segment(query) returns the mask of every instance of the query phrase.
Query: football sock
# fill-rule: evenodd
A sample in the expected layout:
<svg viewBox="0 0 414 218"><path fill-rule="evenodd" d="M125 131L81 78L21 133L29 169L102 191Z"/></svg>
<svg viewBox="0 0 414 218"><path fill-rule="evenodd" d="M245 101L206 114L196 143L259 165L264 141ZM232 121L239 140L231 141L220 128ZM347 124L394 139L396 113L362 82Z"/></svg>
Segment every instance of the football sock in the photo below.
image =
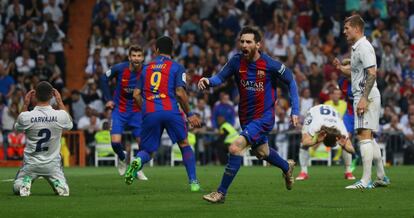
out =
<svg viewBox="0 0 414 218"><path fill-rule="evenodd" d="M342 153L342 157L344 162L345 170L346 173L351 172L352 172L351 168L352 160L352 154L351 154L344 150Z"/></svg>
<svg viewBox="0 0 414 218"><path fill-rule="evenodd" d="M111 142L112 147L114 151L118 156L118 158L122 161L126 160L125 159L125 155L123 147L121 143L117 142Z"/></svg>
<svg viewBox="0 0 414 218"><path fill-rule="evenodd" d="M363 185L368 185L371 180L371 175L373 156L373 145L372 140L368 139L364 140L361 140L359 141L361 153L363 168L363 173L361 181L362 181Z"/></svg>
<svg viewBox="0 0 414 218"><path fill-rule="evenodd" d="M141 152L140 150L136 156L136 158L140 158L141 160L141 166L138 170L138 171L142 169L143 165L151 160L151 155L147 152L143 150L141 150Z"/></svg>
<svg viewBox="0 0 414 218"><path fill-rule="evenodd" d="M381 151L380 148L375 139L373 141L374 148L373 157L374 162L376 166L377 174L377 178L379 179L383 179L385 175L383 159L382 161Z"/></svg>
<svg viewBox="0 0 414 218"><path fill-rule="evenodd" d="M188 146L180 147L180 149L182 154L184 166L185 166L188 178L191 183L191 181L195 181L197 180L196 173L196 166L195 156L191 146L187 145Z"/></svg>
<svg viewBox="0 0 414 218"><path fill-rule="evenodd" d="M224 196L227 192L227 190L232 182L238 171L241 165L243 157L231 154L229 154L228 163L226 166L225 171L223 175L221 183L218 189L218 191L224 194Z"/></svg>
<svg viewBox="0 0 414 218"><path fill-rule="evenodd" d="M264 159L267 161L271 164L280 168L285 174L289 169L289 165L286 160L282 159L279 155L276 150L270 147L269 148L269 155Z"/></svg>
<svg viewBox="0 0 414 218"><path fill-rule="evenodd" d="M308 173L308 169L307 168L309 160L309 149L306 149L300 148L299 155L299 160L301 168L301 172Z"/></svg>

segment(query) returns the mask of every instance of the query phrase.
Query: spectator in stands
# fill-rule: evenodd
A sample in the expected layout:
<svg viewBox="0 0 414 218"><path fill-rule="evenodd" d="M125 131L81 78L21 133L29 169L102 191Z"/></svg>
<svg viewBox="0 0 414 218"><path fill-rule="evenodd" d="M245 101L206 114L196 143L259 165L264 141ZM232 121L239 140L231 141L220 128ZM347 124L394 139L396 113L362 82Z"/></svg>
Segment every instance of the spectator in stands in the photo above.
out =
<svg viewBox="0 0 414 218"><path fill-rule="evenodd" d="M404 128L404 126L399 123L399 120L398 115L394 114L391 114L391 121L383 126L382 130L384 131L397 132L402 132Z"/></svg>
<svg viewBox="0 0 414 218"><path fill-rule="evenodd" d="M343 117L347 109L347 103L343 100L341 99L342 95L342 91L338 88L336 88L330 91L329 100L324 102L324 104L329 105L330 105L336 109L340 115L342 117Z"/></svg>
<svg viewBox="0 0 414 218"><path fill-rule="evenodd" d="M309 109L314 105L314 100L315 99L311 98L311 93L309 89L310 88L306 88L302 90L302 94L300 98L300 114L302 118L304 118Z"/></svg>
<svg viewBox="0 0 414 218"><path fill-rule="evenodd" d="M3 141L4 151L4 153L7 154L9 144L7 140L8 138L8 134L12 132L14 127L14 124L19 113L19 109L18 102L13 101L9 106L5 105L3 108L1 116L1 120L2 128L3 139L7 139Z"/></svg>
<svg viewBox="0 0 414 218"><path fill-rule="evenodd" d="M65 37L65 35L61 29L52 21L54 20L48 20L47 23L47 30L45 34L44 42L47 46L48 48L48 52L55 55L56 57L56 64L57 64L63 73L65 70L65 61L64 52L63 41Z"/></svg>
<svg viewBox="0 0 414 218"><path fill-rule="evenodd" d="M410 143L413 143L414 139L414 114L410 114L408 117L408 124L407 122L404 126L403 124L403 132L405 136L406 141Z"/></svg>
<svg viewBox="0 0 414 218"><path fill-rule="evenodd" d="M410 104L408 107L408 111L407 114L402 115L400 119L400 123L404 126L406 126L407 125L409 121L409 117L410 115L414 115L414 104Z"/></svg>
<svg viewBox="0 0 414 218"><path fill-rule="evenodd" d="M402 74L402 79L403 81L407 78L413 79L411 80L414 81L414 58L411 58L411 59L408 66L403 69Z"/></svg>
<svg viewBox="0 0 414 218"><path fill-rule="evenodd" d="M312 98L319 98L319 93L321 92L323 85L324 84L320 82L325 80L324 79L319 67L318 66L316 62L314 62L310 64L310 70L311 74L308 76L309 84L309 89L311 90L311 94Z"/></svg>
<svg viewBox="0 0 414 218"><path fill-rule="evenodd" d="M44 5L46 5L47 6L43 8L43 14L50 14L52 19L55 24L60 25L63 21L63 13L61 9L57 3L56 0L48 0L48 3Z"/></svg>
<svg viewBox="0 0 414 218"><path fill-rule="evenodd" d="M290 119L288 115L287 117L287 112L281 107L276 105L275 110L275 114L276 114L275 118L274 131L276 131L275 142L276 147L278 152L282 158L287 159L288 155L288 145L289 147L287 134L284 132L287 131L290 127Z"/></svg>
<svg viewBox="0 0 414 218"><path fill-rule="evenodd" d="M0 94L2 94L6 99L6 101L10 98L15 89L15 82L13 78L7 74L6 70L4 68L2 63L0 63Z"/></svg>
<svg viewBox="0 0 414 218"><path fill-rule="evenodd" d="M36 65L35 60L33 60L30 56L30 51L27 49L23 49L22 51L22 55L17 57L15 63L16 61L16 69L18 73L26 75L29 75Z"/></svg>
<svg viewBox="0 0 414 218"><path fill-rule="evenodd" d="M218 129L219 128L218 121L219 120L217 120L219 116L223 116L227 122L234 126L235 122L235 118L236 114L234 109L233 102L231 102L229 94L225 93L226 92L221 92L219 95L219 101L215 103L215 105L213 109L212 121L213 127Z"/></svg>
<svg viewBox="0 0 414 218"><path fill-rule="evenodd" d="M0 64L2 64L3 68L5 71L7 75L9 75L13 72L15 71L15 65L14 61L11 60L9 51L7 50L3 50L1 51L0 52Z"/></svg>
<svg viewBox="0 0 414 218"><path fill-rule="evenodd" d="M8 139L7 158L9 160L22 160L23 158L24 149L26 141L25 133L23 132L19 132L15 130L16 131L9 132L7 141Z"/></svg>
<svg viewBox="0 0 414 218"><path fill-rule="evenodd" d="M389 73L385 79L387 83L387 86L381 96L382 96L382 100L383 104L391 104L389 103L391 99L395 100L397 102L399 101L401 97L400 92L400 85L398 80L398 76L395 74L391 73L390 75Z"/></svg>
<svg viewBox="0 0 414 218"><path fill-rule="evenodd" d="M85 114L86 109L86 105L82 97L80 92L77 90L73 90L71 94L71 101L72 115L74 123L77 127L77 125L79 122L79 121Z"/></svg>
<svg viewBox="0 0 414 218"><path fill-rule="evenodd" d="M206 104L206 101L202 98L198 98L197 101L196 108L193 109L194 113L199 114L201 119L202 125L202 127L206 127L207 129L211 129L212 127L211 116L212 116L210 107Z"/></svg>

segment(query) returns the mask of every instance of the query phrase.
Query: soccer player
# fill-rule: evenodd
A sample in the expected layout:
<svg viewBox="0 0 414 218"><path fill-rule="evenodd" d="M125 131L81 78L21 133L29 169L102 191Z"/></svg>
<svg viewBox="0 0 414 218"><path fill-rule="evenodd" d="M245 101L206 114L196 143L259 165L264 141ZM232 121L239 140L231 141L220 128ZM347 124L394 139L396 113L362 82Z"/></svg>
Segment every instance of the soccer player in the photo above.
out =
<svg viewBox="0 0 414 218"><path fill-rule="evenodd" d="M276 96L276 83L280 81L288 84L292 110L292 119L294 127L298 124L299 102L297 86L290 69L286 68L285 65L273 59L266 54L260 51L262 35L256 28L246 26L241 30L239 39L240 47L242 52L233 56L224 66L219 73L210 78L201 78L198 84L199 89L203 89L219 85L227 81L230 76L234 75L240 93L239 116L242 132L234 142L229 147L228 163L225 169L221 183L217 190L209 194L203 196L204 200L214 203L223 203L228 189L239 169L241 165L243 152L250 146L257 157L265 160L271 164L282 169L287 189L290 190L294 181L292 173L295 165L293 160L283 160L274 149L268 146L268 135L274 125L275 120L274 116Z"/></svg>
<svg viewBox="0 0 414 218"><path fill-rule="evenodd" d="M309 161L309 152L308 150L311 146L315 149L323 142L326 147L334 147L337 143L348 153L354 153L354 149L350 140L345 126L337 110L333 107L329 105L318 105L311 108L308 112L305 118L302 130L302 137L299 157L301 168L301 172L295 180L304 180L308 179L307 165ZM347 167L349 171L350 162L349 160L349 164Z"/></svg>
<svg viewBox="0 0 414 218"><path fill-rule="evenodd" d="M142 141L140 150L129 166L125 175L125 180L126 184L131 184L134 179L133 175L136 171L141 169L150 159L159 146L162 133L166 129L169 136L173 143L177 142L182 153L183 159L190 185L191 191L199 191L200 187L196 176L195 157L194 153L187 140L187 134L188 132L184 115L179 108L177 102L180 104L181 108L186 115L189 124L196 127L200 126L200 120L195 114L190 111L187 94L185 89L186 83L186 76L184 67L171 59L173 50L173 40L169 37L164 36L156 39L156 49L157 57L151 62L143 67L142 72L137 87L134 91L134 98L139 107L141 107L143 116L141 137Z"/></svg>
<svg viewBox="0 0 414 218"><path fill-rule="evenodd" d="M63 172L62 160L60 155L62 130L70 130L73 126L72 120L63 103L61 96L57 90L52 87L50 83L43 81L37 85L36 90L32 90L27 93L24 100L23 112L19 114L15 126L16 130L25 132L27 139L27 144L24 150L24 157L23 166L18 172L13 186L13 190L16 195L25 196L29 196L31 192L31 185L34 180L41 176L47 180L57 195L62 196L69 196L69 188ZM36 107L31 111L27 111L33 96L36 96ZM49 102L54 95L56 102L57 102L58 110L53 109Z"/></svg>
<svg viewBox="0 0 414 218"><path fill-rule="evenodd" d="M132 127L132 133L139 146L140 142L141 125L142 121L141 109L134 103L133 96L133 91L135 88L141 71L144 58L143 51L139 46L133 45L129 47L128 56L129 61L120 63L115 65L105 73L108 80L116 76L117 82L115 91L112 99L109 93L108 83L105 83L104 91L105 99L107 100L106 107L113 109L112 113L111 130L111 144L114 151L118 156L119 160L118 165L118 170L121 177L125 174L127 163L126 151L122 145L122 134L126 126ZM147 176L140 170L137 174L138 179L143 180L147 180Z"/></svg>
<svg viewBox="0 0 414 218"><path fill-rule="evenodd" d="M309 156L309 146L302 145L299 152L299 159L301 168L301 172L295 179L299 181L306 180L309 178L308 168ZM347 115L349 108L342 109L342 115L335 106L335 101L329 101L324 104L329 105L336 110L334 113L341 119L340 123L345 123L345 120L342 121L343 118L347 118L347 124L345 124L346 129L348 133L353 130L353 119L351 125L349 122L349 115ZM342 157L344 161L345 169L344 177L348 180L354 180L355 178L352 173L351 167L352 161L352 154L346 151L342 151ZM342 89L335 89L331 95L336 95L335 98L337 100L339 99L342 91ZM346 89L348 83L344 82L344 78L339 79L339 84L344 86L342 87ZM323 116L317 113L315 114L318 118L314 117L313 120L323 120ZM324 122L318 122L312 125L318 125L317 129L321 129L319 125L323 125ZM309 134L309 132L302 130L302 134ZM349 106L348 95L346 98L347 102L347 106ZM303 129L304 127L310 124L304 123ZM349 133L347 137L352 137ZM351 113L352 111L352 104L351 106ZM311 112L314 109L310 109Z"/></svg>
<svg viewBox="0 0 414 218"><path fill-rule="evenodd" d="M348 43L352 45L351 58L350 65L342 65L338 59L334 59L334 65L344 74L351 77L352 87L352 93L354 98L355 120L355 128L359 142L363 166L363 172L362 179L354 184L346 187L346 189L363 189L380 186L387 186L391 183L385 175L380 148L373 137L374 132L378 131L379 125L379 120L381 105L380 101L381 97L376 82L376 58L374 49L364 35L364 20L358 15L353 15L345 19L344 26L344 33ZM377 178L371 186L371 170L373 159L377 167Z"/></svg>

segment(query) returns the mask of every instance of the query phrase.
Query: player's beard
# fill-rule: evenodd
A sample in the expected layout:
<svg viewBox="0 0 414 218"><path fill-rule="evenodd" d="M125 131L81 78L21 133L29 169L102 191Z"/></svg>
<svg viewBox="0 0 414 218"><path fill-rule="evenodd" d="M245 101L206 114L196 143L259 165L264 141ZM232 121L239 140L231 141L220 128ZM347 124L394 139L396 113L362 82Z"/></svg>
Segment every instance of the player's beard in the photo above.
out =
<svg viewBox="0 0 414 218"><path fill-rule="evenodd" d="M131 62L131 64L134 71L135 69L135 71L139 69L140 69L141 65L141 63L137 62Z"/></svg>
<svg viewBox="0 0 414 218"><path fill-rule="evenodd" d="M244 57L248 60L252 60L254 56L255 52L253 48L253 50L245 49L243 49L242 52Z"/></svg>

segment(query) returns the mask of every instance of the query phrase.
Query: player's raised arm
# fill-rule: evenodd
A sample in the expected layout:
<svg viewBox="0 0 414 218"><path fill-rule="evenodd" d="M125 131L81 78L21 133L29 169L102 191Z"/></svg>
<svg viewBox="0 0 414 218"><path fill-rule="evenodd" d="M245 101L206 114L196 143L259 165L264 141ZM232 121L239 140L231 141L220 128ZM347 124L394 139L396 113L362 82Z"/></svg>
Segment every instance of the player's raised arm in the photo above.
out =
<svg viewBox="0 0 414 218"><path fill-rule="evenodd" d="M31 100L35 95L35 90L31 89L33 90L31 90L26 94L24 99L24 103L21 109L21 112L29 111L28 110L29 105L30 107Z"/></svg>
<svg viewBox="0 0 414 218"><path fill-rule="evenodd" d="M292 71L283 64L279 63L276 63L274 67L276 72L275 75L279 78L286 84L288 85L290 97L290 101L292 109L291 117L293 126L295 126L296 127L299 123L299 96L296 82L293 77Z"/></svg>
<svg viewBox="0 0 414 218"><path fill-rule="evenodd" d="M69 113L67 108L66 108L64 104L61 96L59 92L57 91L59 90L53 89L53 96L54 96L59 110L64 110Z"/></svg>
<svg viewBox="0 0 414 218"><path fill-rule="evenodd" d="M221 84L227 80L233 73L237 71L237 67L238 57L234 56L223 66L223 68L217 74L209 78L204 77L198 81L198 88L201 90L205 89L210 86L211 87L217 86Z"/></svg>
<svg viewBox="0 0 414 218"><path fill-rule="evenodd" d="M349 78L351 77L351 70L350 59L344 59L341 64L340 60L337 58L336 57L333 61L333 64L337 70L338 70L344 75Z"/></svg>

